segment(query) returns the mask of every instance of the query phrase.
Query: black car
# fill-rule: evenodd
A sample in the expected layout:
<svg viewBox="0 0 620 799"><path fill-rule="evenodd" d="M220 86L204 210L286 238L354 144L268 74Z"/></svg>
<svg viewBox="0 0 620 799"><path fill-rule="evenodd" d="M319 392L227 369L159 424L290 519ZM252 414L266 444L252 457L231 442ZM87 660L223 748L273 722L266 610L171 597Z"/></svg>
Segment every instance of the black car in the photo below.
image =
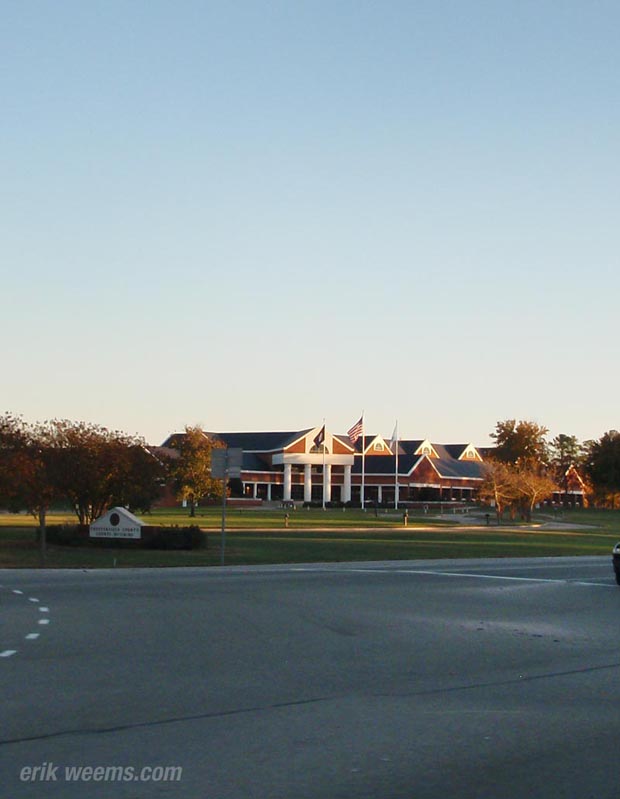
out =
<svg viewBox="0 0 620 799"><path fill-rule="evenodd" d="M613 567L614 569L616 582L620 585L620 542L614 546L612 555L613 559Z"/></svg>

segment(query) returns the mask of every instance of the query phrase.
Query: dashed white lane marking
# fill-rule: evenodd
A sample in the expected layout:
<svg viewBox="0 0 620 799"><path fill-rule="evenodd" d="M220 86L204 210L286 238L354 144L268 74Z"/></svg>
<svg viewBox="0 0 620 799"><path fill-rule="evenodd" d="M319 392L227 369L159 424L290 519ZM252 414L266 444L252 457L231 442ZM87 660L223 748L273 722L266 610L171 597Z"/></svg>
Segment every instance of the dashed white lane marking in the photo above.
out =
<svg viewBox="0 0 620 799"><path fill-rule="evenodd" d="M37 610L42 614L49 614L51 609L47 606L42 606L37 604L40 602L39 598L31 596L27 596L28 601L38 605ZM18 650L12 649L7 649L0 652L0 658L7 659L18 653ZM40 632L32 632L24 635L24 640L31 641L37 640L40 636ZM0 589L9 590L15 595L24 596L24 591L17 589L9 589L5 585L0 585ZM49 617L39 618L37 620L38 625L49 625L50 621Z"/></svg>
<svg viewBox="0 0 620 799"><path fill-rule="evenodd" d="M480 573L454 572L432 570L357 568L351 568L339 570L331 568L325 569L318 567L293 567L289 571L298 572L311 572L325 574L331 573L340 575L352 573L385 575L398 574L408 574L438 576L507 581L577 585L618 589L614 582L597 582L584 580L535 577L526 577L503 575L495 575Z"/></svg>
<svg viewBox="0 0 620 799"><path fill-rule="evenodd" d="M500 575L493 575L478 573L456 572L425 570L396 569L392 570L361 569L351 569L350 571L358 573L405 574L411 574L435 576L457 577L479 579L543 583L568 584L609 588L616 588L615 584L592 582L566 579L548 578L524 577Z"/></svg>

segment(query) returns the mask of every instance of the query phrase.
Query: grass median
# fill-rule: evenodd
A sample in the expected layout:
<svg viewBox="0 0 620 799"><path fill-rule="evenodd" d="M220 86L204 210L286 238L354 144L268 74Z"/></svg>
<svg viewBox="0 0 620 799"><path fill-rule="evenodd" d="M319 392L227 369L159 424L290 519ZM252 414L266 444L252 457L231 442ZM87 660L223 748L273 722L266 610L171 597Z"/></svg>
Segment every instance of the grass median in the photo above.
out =
<svg viewBox="0 0 620 799"><path fill-rule="evenodd" d="M448 516L412 516L404 527L402 512L323 511L315 509L290 511L287 518L283 510L246 510L228 509L225 560L227 565L237 565L478 557L608 555L620 536L620 512L586 510L562 514L541 514L532 524L520 525L487 523L484 511L466 518ZM67 546L49 545L43 564L33 519L23 514L0 516L0 567L101 568L187 566L215 566L220 564L221 542L221 512L208 507L191 520L183 510L160 510L142 517L148 524L177 525L197 524L206 532L208 544L204 549L173 551L131 549L121 546ZM69 513L51 513L49 524L74 523L76 519Z"/></svg>

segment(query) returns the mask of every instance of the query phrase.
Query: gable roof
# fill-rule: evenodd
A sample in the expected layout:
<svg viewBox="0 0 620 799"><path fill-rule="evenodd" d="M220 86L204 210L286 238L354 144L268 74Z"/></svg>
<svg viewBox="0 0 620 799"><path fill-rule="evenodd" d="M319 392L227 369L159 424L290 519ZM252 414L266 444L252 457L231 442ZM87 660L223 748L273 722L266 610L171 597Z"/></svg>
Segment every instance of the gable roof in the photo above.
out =
<svg viewBox="0 0 620 799"><path fill-rule="evenodd" d="M368 437L366 444L366 450L367 456L370 452L373 456L385 457L393 454L388 442L381 436L377 435L373 437Z"/></svg>
<svg viewBox="0 0 620 799"><path fill-rule="evenodd" d="M345 434L332 434L334 439L336 439L345 446L352 452L356 451L356 447L352 445L349 436Z"/></svg>
<svg viewBox="0 0 620 799"><path fill-rule="evenodd" d="M481 462L474 460L459 460L452 458L428 458L428 456L423 456L429 461L440 477L449 478L482 480L484 477L484 466Z"/></svg>
<svg viewBox="0 0 620 799"><path fill-rule="evenodd" d="M431 457L441 457L439 453L429 439L424 439L420 444L414 454L422 455L427 454ZM430 452L426 453L427 448Z"/></svg>
<svg viewBox="0 0 620 799"><path fill-rule="evenodd" d="M450 456L458 460L462 460L466 459L468 460L483 459L476 447L470 443L465 444L449 444L443 445L444 450L449 453ZM471 452L471 457L467 454Z"/></svg>
<svg viewBox="0 0 620 799"><path fill-rule="evenodd" d="M353 447L356 455L362 455L362 448L364 448L364 452L369 453L375 442L383 444L385 448L384 454L394 454L390 448L390 440L380 435L377 434L371 435L360 436ZM350 441L347 435L344 438L346 439L350 446ZM399 445L401 443L399 439Z"/></svg>

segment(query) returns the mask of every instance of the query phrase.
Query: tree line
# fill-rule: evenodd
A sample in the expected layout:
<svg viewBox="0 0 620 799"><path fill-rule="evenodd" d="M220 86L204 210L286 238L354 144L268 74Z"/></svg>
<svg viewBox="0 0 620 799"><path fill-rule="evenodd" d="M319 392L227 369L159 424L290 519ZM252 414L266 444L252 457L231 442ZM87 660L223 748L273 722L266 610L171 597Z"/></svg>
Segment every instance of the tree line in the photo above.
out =
<svg viewBox="0 0 620 799"><path fill-rule="evenodd" d="M172 486L178 499L186 501L193 517L198 502L206 498L216 501L222 497L222 483L211 478L211 450L223 445L210 440L198 426L187 426L170 453L148 447L142 439L90 423L56 420L30 424L19 417L6 413L0 417L0 507L31 512L38 521L40 536L44 534L47 513L52 506L67 504L74 510L79 523L88 524L112 506L118 505L146 513L160 495L164 485ZM620 507L620 432L609 430L599 439L580 443L575 436L561 434L548 441L548 428L531 421L510 419L497 422L491 437L496 445L485 459L485 476L480 493L480 500L494 504L499 519L506 512L529 519L535 506L555 493L568 494L571 469L576 470L589 503L606 507Z"/></svg>
<svg viewBox="0 0 620 799"><path fill-rule="evenodd" d="M485 460L485 477L480 494L481 501L494 503L499 520L507 510L513 518L518 514L523 518L530 519L533 507L556 494L568 498L571 478L579 482L584 493L584 504L613 508L620 507L620 433L615 430L608 431L600 439L581 442L574 435L560 434L549 441L547 428L532 421L509 419L497 422L491 437L495 443L491 456Z"/></svg>
<svg viewBox="0 0 620 799"><path fill-rule="evenodd" d="M80 524L89 524L111 507L120 506L146 513L160 496L164 485L172 485L178 498L187 500L192 516L197 502L207 496L216 499L222 495L221 482L210 478L210 453L214 444L196 427L187 427L176 451L171 453L153 452L142 439L93 424L58 419L29 425L20 417L5 413L0 419L0 506L13 511L26 510L38 520L38 534L44 552L46 519L49 509L54 506L67 505L73 509Z"/></svg>

